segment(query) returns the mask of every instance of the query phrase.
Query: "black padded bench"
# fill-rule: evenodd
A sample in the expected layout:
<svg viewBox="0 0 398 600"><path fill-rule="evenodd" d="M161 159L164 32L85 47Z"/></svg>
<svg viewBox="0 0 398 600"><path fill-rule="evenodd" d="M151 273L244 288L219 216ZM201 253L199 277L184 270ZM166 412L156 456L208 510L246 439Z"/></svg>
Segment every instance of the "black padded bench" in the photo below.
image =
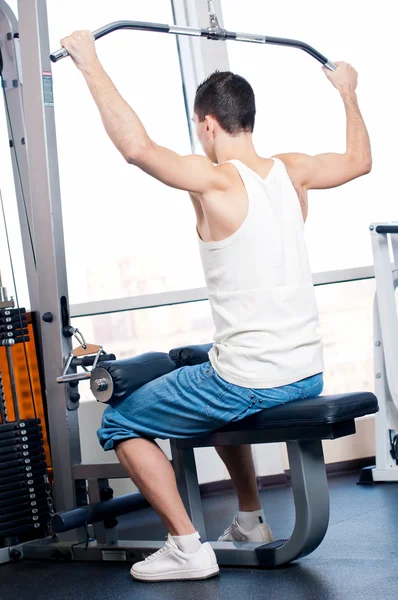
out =
<svg viewBox="0 0 398 600"><path fill-rule="evenodd" d="M221 428L204 437L171 441L173 464L176 473L179 490L194 525L204 540L206 536L193 450L197 447L202 447L281 442L286 442L289 458L291 479L296 513L295 527L289 540L280 540L264 545L224 542L211 542L220 564L253 565L272 567L284 564L309 554L322 542L327 530L329 518L329 494L322 445L322 439L335 439L355 433L355 418L374 413L378 411L377 398L371 393L362 392L329 396L300 400L265 410L231 425Z"/></svg>
<svg viewBox="0 0 398 600"><path fill-rule="evenodd" d="M221 542L211 542L220 565L275 567L309 554L321 543L327 531L329 516L329 495L322 446L323 439L335 439L355 433L355 418L378 412L377 400L373 393L360 392L293 401L287 404L266 409L252 416L219 429L203 437L184 439L170 440L173 463L179 490L189 515L203 540L207 540L193 448L215 446L283 442L287 444L296 513L296 523L290 539L277 541L264 545L249 543ZM177 368L206 362L211 344L173 349L168 355L163 353L150 353L125 360L100 363L97 375L92 375L92 392L99 391L98 398L105 402L103 394L121 399L145 383ZM89 523L124 514L142 506L142 495L134 494L56 515L53 520L53 530L61 532ZM132 541L129 547L134 548L136 560L141 560L148 552L157 550L163 542Z"/></svg>
<svg viewBox="0 0 398 600"><path fill-rule="evenodd" d="M327 530L329 519L329 494L322 445L322 439L335 439L356 433L355 419L378 411L377 399L371 392L334 395L295 401L277 407L269 408L236 423L225 426L203 437L171 441L172 457L180 493L194 525L204 540L206 536L193 448L247 444L286 442L287 446L296 514L295 526L290 539L277 541L265 545L225 542L211 542L220 564L253 565L272 567L284 564L309 554L322 542ZM176 348L169 353L178 366L194 365L208 360L209 345Z"/></svg>

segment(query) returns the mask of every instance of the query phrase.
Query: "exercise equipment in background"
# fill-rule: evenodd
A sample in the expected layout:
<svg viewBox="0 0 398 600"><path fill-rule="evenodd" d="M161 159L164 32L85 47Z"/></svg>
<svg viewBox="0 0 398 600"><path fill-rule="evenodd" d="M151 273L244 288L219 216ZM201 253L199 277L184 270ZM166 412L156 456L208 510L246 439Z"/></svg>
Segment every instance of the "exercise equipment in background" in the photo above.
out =
<svg viewBox="0 0 398 600"><path fill-rule="evenodd" d="M6 288L2 286L0 275L0 367L4 361L1 352L6 353L7 377L7 386L3 380L2 370L0 369L0 547L19 544L25 541L47 535L53 510L41 420L36 418L21 419L16 373L13 362L12 349L17 345L22 346L30 341L26 310L15 306L14 300L8 297ZM31 399L35 407L33 393Z"/></svg>
<svg viewBox="0 0 398 600"><path fill-rule="evenodd" d="M376 288L373 313L374 335L374 353L375 393L378 399L380 410L375 420L376 444L376 466L362 468L360 483L367 483L391 481L398 481L398 327L398 322L396 298L395 291L398 285L398 222L389 223L372 223L370 228L374 265Z"/></svg>

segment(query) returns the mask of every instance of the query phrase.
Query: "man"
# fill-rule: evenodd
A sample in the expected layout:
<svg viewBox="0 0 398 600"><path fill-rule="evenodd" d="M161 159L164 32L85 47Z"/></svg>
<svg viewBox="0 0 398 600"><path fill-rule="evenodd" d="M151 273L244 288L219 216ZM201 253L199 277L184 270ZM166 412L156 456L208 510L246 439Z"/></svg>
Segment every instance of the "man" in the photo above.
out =
<svg viewBox="0 0 398 600"><path fill-rule="evenodd" d="M137 486L159 514L169 533L166 545L156 553L132 567L131 574L141 580L205 579L219 573L215 555L209 543L202 543L186 512L177 490L174 473L169 461L153 440L202 435L221 426L277 404L301 398L317 397L323 390L323 366L322 341L316 330L319 320L303 230L308 211L307 190L335 187L370 172L371 154L368 134L357 104L357 73L349 64L339 63L335 73L323 71L342 96L347 115L347 148L344 154L325 154L312 157L301 154L283 154L273 158L257 156L252 139L255 116L254 92L246 80L229 72L215 72L197 89L193 119L206 156L181 156L151 140L137 115L119 94L97 59L92 33L78 31L61 42L83 74L99 110L108 135L126 160L169 186L188 191L196 213L198 240L216 329L209 362L194 367L184 367L145 385L123 401L106 408L98 435L105 450L115 449L119 459ZM231 474L239 500L239 513L220 539L266 543L274 540L259 503L251 447L216 448Z"/></svg>

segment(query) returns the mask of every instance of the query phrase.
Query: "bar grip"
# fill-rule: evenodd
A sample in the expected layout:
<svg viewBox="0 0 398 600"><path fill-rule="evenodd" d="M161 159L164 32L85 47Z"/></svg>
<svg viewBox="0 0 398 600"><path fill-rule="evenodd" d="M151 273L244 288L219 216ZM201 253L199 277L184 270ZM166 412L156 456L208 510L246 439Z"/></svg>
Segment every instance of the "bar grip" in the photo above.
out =
<svg viewBox="0 0 398 600"><path fill-rule="evenodd" d="M64 48L61 48L61 49L55 52L50 55L50 60L54 63L55 63L64 58L68 56L70 56L69 55L68 51Z"/></svg>
<svg viewBox="0 0 398 600"><path fill-rule="evenodd" d="M330 61L328 61L324 66L331 71L336 71L337 67L338 66L334 63Z"/></svg>
<svg viewBox="0 0 398 600"><path fill-rule="evenodd" d="M81 365L86 366L84 367L93 366L95 361L96 356L84 356L81 360ZM103 361L112 361L116 360L116 356L113 354L104 354L99 357L98 363L100 363ZM80 365L80 363L76 361L77 362L73 361L73 365Z"/></svg>
<svg viewBox="0 0 398 600"><path fill-rule="evenodd" d="M91 375L91 372L83 372L79 373L72 373L63 375L59 377L58 376L56 381L60 384L72 382L85 380L90 379Z"/></svg>
<svg viewBox="0 0 398 600"><path fill-rule="evenodd" d="M394 224L388 224L386 225L378 225L375 229L376 233L383 234L397 234L398 232L398 225Z"/></svg>

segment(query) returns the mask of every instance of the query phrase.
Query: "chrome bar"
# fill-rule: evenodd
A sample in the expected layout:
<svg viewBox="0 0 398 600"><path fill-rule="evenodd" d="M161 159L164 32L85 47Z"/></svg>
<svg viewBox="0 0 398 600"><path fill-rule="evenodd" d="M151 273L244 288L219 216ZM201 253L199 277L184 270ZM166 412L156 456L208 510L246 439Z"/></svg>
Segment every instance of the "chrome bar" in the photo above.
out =
<svg viewBox="0 0 398 600"><path fill-rule="evenodd" d="M236 34L235 40L238 41L257 43L261 43L265 44L266 42L266 36L262 35L255 34L237 33Z"/></svg>
<svg viewBox="0 0 398 600"><path fill-rule="evenodd" d="M91 372L84 372L80 373L74 373L62 375L56 379L57 383L62 384L60 383L65 383L78 381L90 379L91 377Z"/></svg>
<svg viewBox="0 0 398 600"><path fill-rule="evenodd" d="M202 30L199 28L193 28L181 26L173 25L171 25L168 32L177 35L188 35L201 37L202 35Z"/></svg>
<svg viewBox="0 0 398 600"><path fill-rule="evenodd" d="M328 68L334 71L336 66L323 55L312 47L305 43L298 40L284 38L268 37L261 35L232 32L219 27L217 18L210 11L211 22L212 26L202 29L180 26L137 21L119 21L108 24L93 32L94 39L97 40L106 35L114 31L122 29L128 29L164 33L169 33L178 35L199 36L214 40L222 40L242 41L256 43L266 43L299 48L312 56ZM68 55L65 49L60 49L50 55L51 62L56 62Z"/></svg>

